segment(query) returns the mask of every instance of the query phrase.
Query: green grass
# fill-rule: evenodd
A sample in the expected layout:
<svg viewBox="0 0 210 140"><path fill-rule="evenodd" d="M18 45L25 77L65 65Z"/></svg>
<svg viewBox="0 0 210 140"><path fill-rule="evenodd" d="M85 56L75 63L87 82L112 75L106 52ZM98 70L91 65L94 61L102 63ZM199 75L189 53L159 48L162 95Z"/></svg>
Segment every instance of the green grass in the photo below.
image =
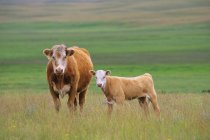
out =
<svg viewBox="0 0 210 140"><path fill-rule="evenodd" d="M15 63L30 63L45 62L41 51L45 48L50 48L55 44L65 43L69 46L76 45L86 48L90 51L92 57L95 64L110 64L114 65L125 64L163 64L161 63L173 64L188 63L186 64L203 63L210 63L210 36L209 23L195 24L170 26L160 27L161 26L147 28L147 27L134 27L130 25L124 24L118 26L114 23L86 23L79 25L68 23L50 23L9 23L11 24L0 23L0 28L2 28L0 35L1 46L0 59L0 63L4 63L8 64Z"/></svg>
<svg viewBox="0 0 210 140"><path fill-rule="evenodd" d="M209 73L210 69L210 64L203 65L205 64L189 65L169 65L163 64L161 65L96 65L94 70L102 69L106 70L111 69L112 75L123 76L135 76L143 74L147 72L152 74L154 79L155 87L158 93L200 93L204 90L209 90L210 77ZM46 78L46 69L44 64L31 65L29 64L22 65L15 66L11 65L2 65L0 71L0 84L1 94L7 94L8 92L11 94L21 90L24 94L25 91L30 91L40 93L48 91L48 88ZM90 92L97 92L95 93L102 92L95 86L95 78L93 78L90 88Z"/></svg>
<svg viewBox="0 0 210 140"><path fill-rule="evenodd" d="M76 45L87 48L90 52L96 69L112 69L113 75L126 76L134 76L149 72L153 75L157 91L167 93L175 93L179 92L190 93L200 93L201 91L209 89L209 82L210 42L210 32L208 23L188 24L189 25L164 26L138 27L127 24L120 24L120 26L116 23L107 23L99 22L74 24L76 23L54 23L50 22L46 23L39 22L37 23L0 23L1 32L0 45L1 49L0 56L0 81L1 93L23 89L40 92L48 90L45 78L45 67L47 63L47 59L43 56L42 51L45 48L49 48L53 45L63 43L70 45ZM91 90L98 91L92 83Z"/></svg>

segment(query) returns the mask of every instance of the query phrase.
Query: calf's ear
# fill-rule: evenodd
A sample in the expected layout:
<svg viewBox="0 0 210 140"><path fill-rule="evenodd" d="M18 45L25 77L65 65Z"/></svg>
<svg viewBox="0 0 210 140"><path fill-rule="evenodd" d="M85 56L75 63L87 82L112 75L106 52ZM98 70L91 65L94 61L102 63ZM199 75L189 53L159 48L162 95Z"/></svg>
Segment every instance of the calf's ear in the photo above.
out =
<svg viewBox="0 0 210 140"><path fill-rule="evenodd" d="M74 54L75 51L72 49L66 49L66 56L70 56Z"/></svg>
<svg viewBox="0 0 210 140"><path fill-rule="evenodd" d="M96 74L94 70L90 70L90 72L93 76L94 75Z"/></svg>
<svg viewBox="0 0 210 140"><path fill-rule="evenodd" d="M111 75L111 71L110 70L106 70L106 75Z"/></svg>
<svg viewBox="0 0 210 140"><path fill-rule="evenodd" d="M45 49L44 48L43 53L48 59L50 59L53 53L54 52L50 49Z"/></svg>

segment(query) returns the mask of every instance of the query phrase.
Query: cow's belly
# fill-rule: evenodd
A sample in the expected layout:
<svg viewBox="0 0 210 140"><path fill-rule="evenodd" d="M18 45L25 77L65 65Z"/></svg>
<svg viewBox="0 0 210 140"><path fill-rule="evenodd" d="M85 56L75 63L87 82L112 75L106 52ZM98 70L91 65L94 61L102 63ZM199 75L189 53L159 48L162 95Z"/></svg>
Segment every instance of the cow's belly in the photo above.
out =
<svg viewBox="0 0 210 140"><path fill-rule="evenodd" d="M80 92L78 93L82 92L87 89L88 86L90 82L91 78L91 76L87 76L89 75L81 77L79 81L78 86L77 92Z"/></svg>
<svg viewBox="0 0 210 140"><path fill-rule="evenodd" d="M130 100L138 98L147 96L147 94L146 93L143 93L139 94L129 94L125 95L125 99L128 100Z"/></svg>
<svg viewBox="0 0 210 140"><path fill-rule="evenodd" d="M124 90L125 97L127 100L131 100L137 98L142 97L147 95L147 93L143 92L142 89L140 89L140 88L136 90L132 89L125 91Z"/></svg>

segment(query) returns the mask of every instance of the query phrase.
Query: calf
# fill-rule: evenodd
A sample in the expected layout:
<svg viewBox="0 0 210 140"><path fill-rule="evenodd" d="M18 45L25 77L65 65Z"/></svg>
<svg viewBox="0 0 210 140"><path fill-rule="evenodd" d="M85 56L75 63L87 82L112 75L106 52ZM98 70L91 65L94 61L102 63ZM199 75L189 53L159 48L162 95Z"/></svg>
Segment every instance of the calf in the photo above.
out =
<svg viewBox="0 0 210 140"><path fill-rule="evenodd" d="M137 98L141 107L143 107L144 110L147 115L148 111L148 106L147 97L149 97L149 99L152 103L154 109L158 116L160 112L159 106L157 100L157 95L155 91L152 77L150 74L146 73L143 75L135 77L127 78L125 77L109 76L111 72L109 71L99 70L95 71L91 70L90 72L94 75L96 76L96 82L97 86L101 88L107 99L108 107L108 113L111 113L113 109L113 101L117 103L118 104L122 104L125 100L129 100Z"/></svg>
<svg viewBox="0 0 210 140"><path fill-rule="evenodd" d="M77 100L76 96L79 96L79 101L80 109L82 112L84 101L85 103L85 98L89 83L90 83L92 76L89 71L94 68L88 51L87 50L82 48L76 47L67 48L66 46L62 44L63 45L56 45L51 48L53 49L45 49L43 52L49 60L48 64L47 65L47 78L50 91L55 105L55 110L59 111L61 105L59 96L63 98L67 93L69 95L67 104L70 110L72 110L73 106L75 110L77 105Z"/></svg>

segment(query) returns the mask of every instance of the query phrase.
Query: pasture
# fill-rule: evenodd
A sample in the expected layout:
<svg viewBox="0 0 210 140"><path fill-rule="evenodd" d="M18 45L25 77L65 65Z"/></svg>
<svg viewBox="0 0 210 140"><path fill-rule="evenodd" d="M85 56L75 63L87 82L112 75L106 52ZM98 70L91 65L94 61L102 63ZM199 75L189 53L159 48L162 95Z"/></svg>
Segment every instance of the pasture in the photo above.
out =
<svg viewBox="0 0 210 140"><path fill-rule="evenodd" d="M67 2L65 1L60 2L43 0L33 1L28 2L24 0L9 0L0 2L0 115L0 139L89 139L93 140L102 139L106 140L111 139L164 139L168 140L179 139L210 139L210 94L203 91L210 91L210 3L206 0L179 0L175 1L155 0L147 1L127 0L121 1L117 0L111 1L95 0L81 1L83 0ZM92 57L95 69L107 69L111 70L113 75L124 76L135 76L148 72L152 74L155 83L155 87L158 94L161 111L161 119L154 116L152 108L150 110L151 114L150 118L145 118L142 109L139 108L137 101L126 102L126 105L118 110L114 110L112 117L108 118L106 114L106 105L102 104L104 97L100 89L95 86L95 79L92 80L87 97L85 108L81 115L78 111L73 114L69 114L66 104L67 96L62 100L62 108L58 115L55 111L48 88L45 73L46 69L47 59L42 53L42 50L61 43L71 46L76 45L88 49Z"/></svg>
<svg viewBox="0 0 210 140"><path fill-rule="evenodd" d="M104 97L98 94L90 93L87 97L86 105L82 114L80 114L78 110L75 114L69 114L66 104L66 97L62 102L62 108L58 115L54 110L54 106L50 96L43 94L32 94L28 92L24 95L22 94L18 96L9 95L1 96L0 101L1 101L0 112L1 113L0 120L1 127L0 138L3 139L33 139L37 140L44 139L74 139L79 140L83 139L92 140L96 140L100 139L105 140L115 139L119 140L126 139L132 139L136 140L143 139L190 139L209 139L210 123L209 115L210 111L210 94L159 94L159 99L161 110L161 118L159 119L155 117L152 108L150 109L151 117L147 119L145 118L143 110L141 110L137 101L132 101L126 104L127 105L114 111L111 118L107 117L106 110L106 105L102 104Z"/></svg>

